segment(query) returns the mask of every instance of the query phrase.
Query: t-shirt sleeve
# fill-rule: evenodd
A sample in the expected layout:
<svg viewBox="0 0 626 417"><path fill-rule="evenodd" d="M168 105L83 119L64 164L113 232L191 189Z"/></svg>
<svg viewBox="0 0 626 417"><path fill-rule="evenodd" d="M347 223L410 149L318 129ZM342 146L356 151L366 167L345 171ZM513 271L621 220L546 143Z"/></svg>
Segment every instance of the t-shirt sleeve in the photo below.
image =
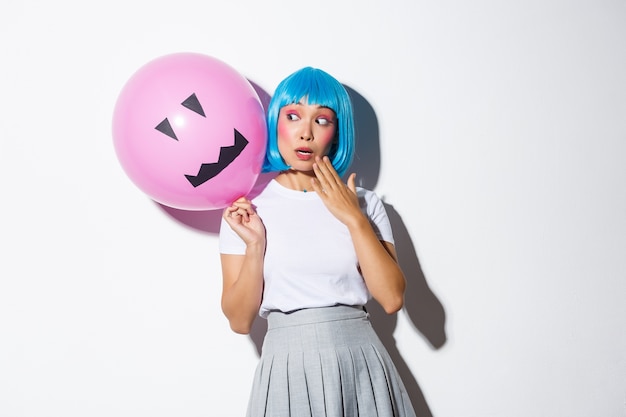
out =
<svg viewBox="0 0 626 417"><path fill-rule="evenodd" d="M391 226L383 201L373 192L364 190L363 198L367 214L371 224L376 234L380 240L395 244Z"/></svg>
<svg viewBox="0 0 626 417"><path fill-rule="evenodd" d="M227 254L244 255L246 248L245 244L241 238L234 232L228 223L222 218L221 220L219 238L219 251L223 254Z"/></svg>

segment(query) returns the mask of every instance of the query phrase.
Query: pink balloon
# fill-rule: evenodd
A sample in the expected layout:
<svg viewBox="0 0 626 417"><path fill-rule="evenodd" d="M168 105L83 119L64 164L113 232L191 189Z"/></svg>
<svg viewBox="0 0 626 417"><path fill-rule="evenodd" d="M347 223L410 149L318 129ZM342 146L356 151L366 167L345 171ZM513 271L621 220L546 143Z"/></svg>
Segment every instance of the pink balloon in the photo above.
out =
<svg viewBox="0 0 626 417"><path fill-rule="evenodd" d="M140 189L155 201L170 207L187 210L211 210L226 207L236 199L249 193L261 171L267 139L265 116L259 96L247 79L225 63L212 57L193 53L178 53L157 58L143 66L127 81L118 98L113 114L113 139L117 156L125 172Z"/></svg>

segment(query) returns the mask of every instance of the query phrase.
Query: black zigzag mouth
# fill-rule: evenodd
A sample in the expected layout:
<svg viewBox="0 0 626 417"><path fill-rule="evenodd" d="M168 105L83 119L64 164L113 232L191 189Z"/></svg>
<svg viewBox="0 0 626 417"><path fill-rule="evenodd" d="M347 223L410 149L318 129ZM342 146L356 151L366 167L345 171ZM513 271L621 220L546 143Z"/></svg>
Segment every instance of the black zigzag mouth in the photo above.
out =
<svg viewBox="0 0 626 417"><path fill-rule="evenodd" d="M218 175L238 157L248 144L249 142L241 133L234 129L234 144L231 146L221 147L218 161L214 163L203 163L196 175L185 175L188 181L196 188Z"/></svg>

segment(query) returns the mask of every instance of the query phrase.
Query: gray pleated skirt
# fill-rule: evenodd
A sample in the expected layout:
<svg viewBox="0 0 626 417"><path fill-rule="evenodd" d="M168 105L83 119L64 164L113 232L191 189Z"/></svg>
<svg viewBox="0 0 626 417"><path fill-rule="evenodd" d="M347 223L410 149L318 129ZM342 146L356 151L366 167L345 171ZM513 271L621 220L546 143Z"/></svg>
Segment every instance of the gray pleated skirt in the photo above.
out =
<svg viewBox="0 0 626 417"><path fill-rule="evenodd" d="M306 309L287 314L273 311L268 317L268 329L263 345L261 357L254 378L247 416L254 417L414 417L415 414L404 386L390 357L371 326L368 315L362 307L337 306L324 308Z"/></svg>

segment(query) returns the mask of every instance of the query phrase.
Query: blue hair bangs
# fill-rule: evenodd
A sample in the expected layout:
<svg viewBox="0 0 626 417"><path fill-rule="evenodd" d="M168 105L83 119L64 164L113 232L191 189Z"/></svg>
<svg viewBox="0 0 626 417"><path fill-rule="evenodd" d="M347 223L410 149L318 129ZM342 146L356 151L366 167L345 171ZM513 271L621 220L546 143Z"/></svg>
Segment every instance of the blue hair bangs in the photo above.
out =
<svg viewBox="0 0 626 417"><path fill-rule="evenodd" d="M318 105L332 109L336 113L337 122L336 139L328 155L334 167L340 176L344 175L352 162L354 151L354 127L352 105L346 90L337 80L324 71L310 67L306 67L292 74L283 80L277 87L268 107L267 121L268 129L268 142L263 171L268 172L284 170L290 168L285 163L278 149L277 136L277 125L280 109L286 105L297 103L303 101L310 105Z"/></svg>

